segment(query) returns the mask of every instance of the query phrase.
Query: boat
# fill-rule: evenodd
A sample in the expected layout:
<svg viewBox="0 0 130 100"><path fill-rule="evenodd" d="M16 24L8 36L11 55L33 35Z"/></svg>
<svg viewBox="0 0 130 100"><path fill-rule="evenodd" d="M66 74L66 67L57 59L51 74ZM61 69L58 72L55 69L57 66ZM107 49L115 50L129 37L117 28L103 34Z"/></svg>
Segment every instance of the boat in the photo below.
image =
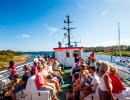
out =
<svg viewBox="0 0 130 100"><path fill-rule="evenodd" d="M115 60L116 64L119 65L129 68L130 68L130 59L126 58L126 59L121 58L121 54L120 41L120 25L118 21L118 36L119 48L120 55L120 59Z"/></svg>
<svg viewBox="0 0 130 100"><path fill-rule="evenodd" d="M68 82L68 84L66 84L62 87L67 90L67 86L68 86L70 82L71 84L70 75L69 77L70 73L69 72L72 66L74 66L77 57L82 57L83 59L84 55L84 50L83 52L84 47L82 46L78 46L77 43L80 43L76 41L72 42L71 41L70 29L71 30L76 28L70 28L69 24L73 22L70 22L70 17L69 15L65 16L67 17L67 21L64 21L65 24L66 22L68 26L67 26L68 28L65 27L62 29L67 30L67 34L64 34L65 38L66 36L68 40L68 42L66 46L62 46L63 44L63 42L58 42L58 44L59 46L52 49L55 51L55 57L59 59L57 60L64 65L67 70L65 70L66 72L65 82ZM35 82L35 75L33 76L29 79L28 78L27 84L25 90L20 91L17 93L16 94L16 100L51 100L50 97L50 92L46 90L42 91L44 90L37 90L37 88ZM9 71L7 70L3 70L5 71L0 72L0 75L3 75L0 79L0 83L1 82L6 84L7 83L6 80L9 75ZM127 74L129 75L126 75L126 71L125 71L121 69L126 69L124 68L120 69L121 67L117 67L121 70L120 71L119 75L120 74L122 78L126 79L129 78L125 76L127 76L130 75L130 73ZM89 97L83 100L98 100L100 99L96 98L96 93L94 94L92 94L88 96ZM22 75L23 73L21 71L24 65L22 65L17 67L18 73ZM59 100L65 100L65 92L63 92L63 93L59 95L61 96ZM31 66L33 65L33 62L29 62L31 63L26 63ZM128 99L123 99L117 98L115 99L122 100L130 100ZM8 75L4 76L3 74L5 74L6 73ZM72 45L72 43L75 43L75 45ZM5 99L1 99L0 97L0 100L4 100ZM5 80L4 82L2 81Z"/></svg>
<svg viewBox="0 0 130 100"><path fill-rule="evenodd" d="M68 15L66 16L67 20L68 21L64 20L64 24L65 23L67 24L67 28L65 27L61 29L63 29L67 31L68 32L64 34L64 35L63 41L64 41L65 38L67 38L68 42L66 46L62 47L63 43L63 42L59 42L58 43L59 46L57 48L53 48L53 49L55 52L55 57L58 58L58 61L67 67L71 67L74 66L74 65L76 61L76 57L80 57L83 58L84 54L84 50L83 52L84 47L82 46L78 46L77 43L81 43L76 41L72 42L71 39L71 37L75 38L72 36L71 30L76 28L70 28L70 23L72 23L70 20L70 16ZM71 44L74 43L74 45Z"/></svg>
<svg viewBox="0 0 130 100"><path fill-rule="evenodd" d="M121 59L119 60L115 60L117 65L120 65L125 67L130 68L130 59Z"/></svg>

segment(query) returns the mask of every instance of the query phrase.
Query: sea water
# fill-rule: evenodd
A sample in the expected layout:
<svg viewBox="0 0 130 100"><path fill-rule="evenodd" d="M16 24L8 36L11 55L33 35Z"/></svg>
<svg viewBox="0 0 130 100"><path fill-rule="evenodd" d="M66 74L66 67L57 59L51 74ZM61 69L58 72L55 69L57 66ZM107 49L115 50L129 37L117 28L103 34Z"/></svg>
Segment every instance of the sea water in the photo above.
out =
<svg viewBox="0 0 130 100"><path fill-rule="evenodd" d="M40 56L44 57L44 54L49 54L47 55L52 56L53 51L50 51L46 52L22 52L33 56L30 56L29 60L28 58L28 62L34 61L33 60L34 56L42 55ZM111 55L95 55L95 57L96 57L100 60L109 61L107 62L115 63L115 61L113 61L121 58L118 56L112 56L112 61L111 59ZM84 57L85 61L86 59L91 53L92 52L84 52ZM122 59L126 59L126 57L122 57Z"/></svg>

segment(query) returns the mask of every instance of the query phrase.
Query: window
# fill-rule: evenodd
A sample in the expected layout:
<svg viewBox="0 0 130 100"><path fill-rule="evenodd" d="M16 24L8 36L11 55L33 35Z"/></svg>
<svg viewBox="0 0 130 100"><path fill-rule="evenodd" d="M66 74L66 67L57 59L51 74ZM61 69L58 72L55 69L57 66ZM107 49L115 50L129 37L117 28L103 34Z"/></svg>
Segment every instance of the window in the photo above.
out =
<svg viewBox="0 0 130 100"><path fill-rule="evenodd" d="M68 51L66 51L66 57L70 57L70 52Z"/></svg>

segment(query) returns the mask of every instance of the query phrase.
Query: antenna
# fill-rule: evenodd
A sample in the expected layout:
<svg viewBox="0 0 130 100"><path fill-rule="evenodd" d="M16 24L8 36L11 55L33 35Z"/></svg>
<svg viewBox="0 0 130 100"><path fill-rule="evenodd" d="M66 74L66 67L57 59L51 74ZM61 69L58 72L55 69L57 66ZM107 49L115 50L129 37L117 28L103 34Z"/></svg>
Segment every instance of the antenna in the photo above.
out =
<svg viewBox="0 0 130 100"><path fill-rule="evenodd" d="M68 47L72 47L71 46L70 33L70 31L73 29L77 29L75 28L70 28L70 23L74 23L70 21L70 16L69 15L65 16L67 17L67 21L65 20L64 19L64 23L67 23L68 27L68 28L65 27L61 29L67 30L68 35L66 33L66 36L68 36L68 44L67 43ZM64 35L65 35L65 34L64 33Z"/></svg>
<svg viewBox="0 0 130 100"><path fill-rule="evenodd" d="M120 39L120 25L118 21L118 34L119 42L119 46L120 58L121 60L121 52Z"/></svg>

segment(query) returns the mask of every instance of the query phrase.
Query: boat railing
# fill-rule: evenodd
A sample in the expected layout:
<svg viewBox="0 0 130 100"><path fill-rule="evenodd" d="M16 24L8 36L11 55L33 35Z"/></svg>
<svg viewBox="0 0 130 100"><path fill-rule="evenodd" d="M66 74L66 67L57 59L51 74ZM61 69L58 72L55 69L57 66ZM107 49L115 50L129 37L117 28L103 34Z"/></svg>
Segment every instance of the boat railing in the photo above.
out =
<svg viewBox="0 0 130 100"><path fill-rule="evenodd" d="M9 78L10 72L11 71L6 70L2 70L4 71L0 71L0 81L6 79L8 76ZM33 66L33 62L28 62L30 63L26 63L22 65L17 66L16 68L18 72L21 71L22 71L24 65L27 64L31 66L32 64Z"/></svg>
<svg viewBox="0 0 130 100"><path fill-rule="evenodd" d="M108 62L108 63L117 67L118 69L123 71L129 74L130 74L130 68L129 68L122 66L112 63ZM104 60L99 60L102 61ZM126 70L127 70L127 71L126 72ZM128 70L129 70L129 71L128 72Z"/></svg>

